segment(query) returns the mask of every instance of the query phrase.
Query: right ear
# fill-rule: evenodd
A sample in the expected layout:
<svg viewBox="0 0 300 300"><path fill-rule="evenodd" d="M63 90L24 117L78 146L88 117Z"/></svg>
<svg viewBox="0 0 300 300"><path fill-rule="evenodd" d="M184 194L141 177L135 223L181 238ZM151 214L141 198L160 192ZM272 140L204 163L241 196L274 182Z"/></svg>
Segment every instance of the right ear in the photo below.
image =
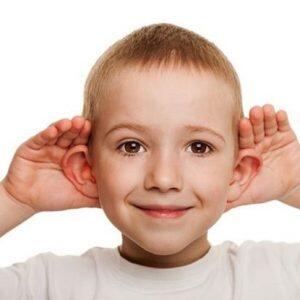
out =
<svg viewBox="0 0 300 300"><path fill-rule="evenodd" d="M65 154L62 160L62 166L65 174L68 178L74 185L78 191L79 191L84 195L91 198L98 198L98 191L95 177L94 177L91 166L91 161L89 155L87 146L83 145L78 145L70 148Z"/></svg>

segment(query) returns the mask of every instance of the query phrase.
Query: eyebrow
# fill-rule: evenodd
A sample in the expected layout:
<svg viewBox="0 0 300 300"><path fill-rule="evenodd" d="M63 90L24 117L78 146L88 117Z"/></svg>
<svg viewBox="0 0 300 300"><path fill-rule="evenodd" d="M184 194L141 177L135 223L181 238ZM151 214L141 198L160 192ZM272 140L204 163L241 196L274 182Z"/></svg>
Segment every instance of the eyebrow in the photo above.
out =
<svg viewBox="0 0 300 300"><path fill-rule="evenodd" d="M115 125L105 134L104 138L112 132L119 129L126 128L135 131L139 131L144 133L147 132L147 127L139 124L128 122L123 122L125 123L120 123ZM212 129L211 128L199 125L196 125L188 124L184 126L185 129L191 132L207 132L217 137L223 141L225 143L226 143L224 137L219 133Z"/></svg>

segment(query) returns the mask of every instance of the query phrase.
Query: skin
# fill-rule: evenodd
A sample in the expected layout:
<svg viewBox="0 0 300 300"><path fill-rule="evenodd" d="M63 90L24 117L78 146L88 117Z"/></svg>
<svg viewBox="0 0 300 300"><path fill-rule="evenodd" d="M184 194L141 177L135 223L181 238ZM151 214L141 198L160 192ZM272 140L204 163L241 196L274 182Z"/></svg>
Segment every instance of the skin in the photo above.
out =
<svg viewBox="0 0 300 300"><path fill-rule="evenodd" d="M239 154L238 158L234 160L234 139L231 127L232 109L231 90L223 81L212 74L182 68L154 69L146 71L140 71L134 68L128 68L120 73L112 84L113 88L108 102L104 101L101 105L99 122L96 134L97 143L91 158L86 150L82 157L82 149L73 148L66 156L65 160L72 156L72 160L65 165L67 175L73 173L70 179L76 187L84 193L88 190L84 181L79 182L78 178L82 178L83 174L78 166L83 165L83 158L91 162L91 169L85 168L85 178L93 178L95 182L93 188L89 179L89 195L97 196L107 217L122 233L122 245L118 248L122 256L132 262L151 267L167 268L185 265L193 262L204 256L211 247L207 239L207 231L221 216L226 209L227 200L233 201L239 197L257 171L260 165L260 159L253 149L247 149ZM194 206L183 217L176 219L158 219L147 216L133 205L154 203ZM144 133L127 129L118 130L105 137L106 134L116 123L129 121L145 125L148 129ZM195 124L209 127L223 136L224 141L208 132L189 133L182 128L186 124ZM123 144L122 150L128 152L124 145L125 140L138 142L133 151L134 156L124 156L116 149ZM191 147L196 140L213 146L213 151L203 143L201 149L210 155L196 156L198 150Z"/></svg>

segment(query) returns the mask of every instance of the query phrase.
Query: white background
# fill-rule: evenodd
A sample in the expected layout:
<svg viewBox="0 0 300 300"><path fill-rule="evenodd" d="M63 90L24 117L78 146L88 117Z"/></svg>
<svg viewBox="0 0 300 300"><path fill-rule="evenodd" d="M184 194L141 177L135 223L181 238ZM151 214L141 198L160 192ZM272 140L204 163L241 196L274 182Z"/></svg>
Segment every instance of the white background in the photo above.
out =
<svg viewBox="0 0 300 300"><path fill-rule="evenodd" d="M139 27L153 23L166 22L175 24L197 32L216 44L225 54L233 64L239 75L242 86L245 114L253 105L271 103L278 109L284 109L288 112L290 121L298 136L300 132L300 92L299 85L300 53L299 30L300 26L299 9L294 1L118 1L14 1L1 1L0 8L0 173L1 179L5 176L14 153L20 144L55 121L64 118L71 118L75 115L81 114L83 102L83 87L87 74L96 60L111 44ZM50 251L60 255L69 254L78 255L93 246L114 247L120 244L121 238L120 234L107 218L102 210L93 207L56 212L44 212L34 216L4 235L0 240L0 267L8 266L16 262L21 262L38 253ZM300 218L300 210L280 203L276 200L264 204L243 206L234 209L223 215L209 232L209 239L212 244L218 244L225 240L232 240L239 244L246 239L299 242Z"/></svg>

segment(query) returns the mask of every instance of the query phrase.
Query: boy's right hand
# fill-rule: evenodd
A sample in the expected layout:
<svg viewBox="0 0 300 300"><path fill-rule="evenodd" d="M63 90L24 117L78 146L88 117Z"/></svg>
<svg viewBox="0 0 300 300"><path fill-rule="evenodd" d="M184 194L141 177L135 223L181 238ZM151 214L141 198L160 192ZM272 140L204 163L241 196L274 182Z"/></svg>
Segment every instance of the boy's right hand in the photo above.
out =
<svg viewBox="0 0 300 300"><path fill-rule="evenodd" d="M19 146L14 155L7 174L1 182L5 190L15 201L32 209L34 213L44 211L54 211L85 207L100 207L99 199L88 197L79 192L65 175L61 166L61 162L64 155L72 146L87 144L91 129L90 121L80 116L76 116L72 120L64 119L58 121L52 124Z"/></svg>

